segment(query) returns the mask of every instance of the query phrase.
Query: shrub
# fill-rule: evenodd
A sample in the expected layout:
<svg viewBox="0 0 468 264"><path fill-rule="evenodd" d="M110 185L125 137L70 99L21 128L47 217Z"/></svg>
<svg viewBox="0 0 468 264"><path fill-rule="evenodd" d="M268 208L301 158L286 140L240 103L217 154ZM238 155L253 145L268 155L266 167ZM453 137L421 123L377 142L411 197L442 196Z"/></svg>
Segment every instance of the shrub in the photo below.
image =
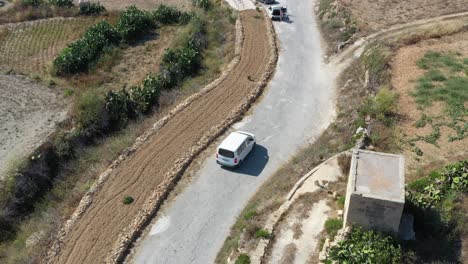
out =
<svg viewBox="0 0 468 264"><path fill-rule="evenodd" d="M410 192L408 199L413 203L422 208L430 208L439 205L440 202L444 200L446 195L455 192L468 192L468 159L460 162L446 166L442 172L442 173L433 172L428 176L420 179L408 185L408 187L415 192Z"/></svg>
<svg viewBox="0 0 468 264"><path fill-rule="evenodd" d="M96 3L89 3L80 5L80 14L83 15L98 15L105 11L106 10L105 7L98 2Z"/></svg>
<svg viewBox="0 0 468 264"><path fill-rule="evenodd" d="M396 109L397 97L395 93L390 91L388 88L384 88L380 89L375 98L373 109L375 115L379 120L383 121L386 117L395 113Z"/></svg>
<svg viewBox="0 0 468 264"><path fill-rule="evenodd" d="M192 4L197 7L201 8L205 10L209 10L212 6L212 4L210 0L192 0Z"/></svg>
<svg viewBox="0 0 468 264"><path fill-rule="evenodd" d="M360 228L354 227L351 231L350 235L344 240L339 242L338 245L331 247L329 254L329 258L331 261L335 261L339 263L359 264L364 263L400 263L402 256L401 248L391 237L379 233L375 231L364 231Z"/></svg>
<svg viewBox="0 0 468 264"><path fill-rule="evenodd" d="M51 6L52 5L59 7L72 7L73 5L73 0L48 0L48 2Z"/></svg>
<svg viewBox="0 0 468 264"><path fill-rule="evenodd" d="M247 254L243 253L241 254L240 254L235 263L236 264L249 264L251 263L250 258Z"/></svg>
<svg viewBox="0 0 468 264"><path fill-rule="evenodd" d="M254 237L257 238L262 238L269 239L271 236L271 234L267 231L263 229L260 229L256 231Z"/></svg>
<svg viewBox="0 0 468 264"><path fill-rule="evenodd" d="M334 238L338 231L339 230L341 229L343 225L343 221L340 219L334 218L332 219L327 219L327 221L325 223L325 229L330 238Z"/></svg>
<svg viewBox="0 0 468 264"><path fill-rule="evenodd" d="M137 9L134 5L129 7L121 14L116 26L116 29L120 34L122 41L129 43L134 42L144 34L152 30L156 25L148 12Z"/></svg>
<svg viewBox="0 0 468 264"><path fill-rule="evenodd" d="M105 113L105 103L103 98L95 92L89 91L80 95L75 105L75 111L77 126L81 131L88 132L97 132L102 130L106 125L107 121Z"/></svg>
<svg viewBox="0 0 468 264"><path fill-rule="evenodd" d="M390 126L393 120L391 116L395 115L397 102L397 97L396 93L392 92L388 88L384 87L385 88L380 89L376 96L372 98L368 98L366 104L361 108L360 113L361 116L364 117L368 115L384 123L385 125Z"/></svg>
<svg viewBox="0 0 468 264"><path fill-rule="evenodd" d="M94 26L88 29L80 39L72 43L62 50L58 56L54 61L54 68L57 74L62 75L86 71L90 63L96 60L106 46L116 43L118 39L117 33L107 21L101 21Z"/></svg>
<svg viewBox="0 0 468 264"><path fill-rule="evenodd" d="M59 159L66 160L74 156L74 151L73 147L71 143L71 133L61 132L54 139L53 143L54 151Z"/></svg>
<svg viewBox="0 0 468 264"><path fill-rule="evenodd" d="M134 198L130 196L126 196L125 198L124 196L122 203L123 201L123 204L127 205L133 203L134 199Z"/></svg>
<svg viewBox="0 0 468 264"><path fill-rule="evenodd" d="M157 21L162 24L167 24L184 23L184 24L188 22L193 14L179 11L177 8L169 6L162 4L153 12L153 18Z"/></svg>
<svg viewBox="0 0 468 264"><path fill-rule="evenodd" d="M117 130L127 125L129 117L133 115L134 106L130 98L130 95L124 87L121 91L115 91L111 90L107 92L105 99L105 105L106 111L109 117L109 126L111 130Z"/></svg>
<svg viewBox="0 0 468 264"><path fill-rule="evenodd" d="M41 0L21 0L22 5L27 6L38 6L44 2Z"/></svg>

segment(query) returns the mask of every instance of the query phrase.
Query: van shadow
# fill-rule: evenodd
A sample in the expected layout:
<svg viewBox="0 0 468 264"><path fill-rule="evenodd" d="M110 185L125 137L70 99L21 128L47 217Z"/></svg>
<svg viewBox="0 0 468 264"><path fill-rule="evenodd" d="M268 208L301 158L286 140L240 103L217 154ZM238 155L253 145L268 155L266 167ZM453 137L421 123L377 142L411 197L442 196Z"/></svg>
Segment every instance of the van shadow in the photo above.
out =
<svg viewBox="0 0 468 264"><path fill-rule="evenodd" d="M247 156L245 160L244 159L238 168L221 167L223 168L237 174L243 174L251 176L258 176L262 172L269 160L268 150L261 145L257 144L256 145L253 150Z"/></svg>

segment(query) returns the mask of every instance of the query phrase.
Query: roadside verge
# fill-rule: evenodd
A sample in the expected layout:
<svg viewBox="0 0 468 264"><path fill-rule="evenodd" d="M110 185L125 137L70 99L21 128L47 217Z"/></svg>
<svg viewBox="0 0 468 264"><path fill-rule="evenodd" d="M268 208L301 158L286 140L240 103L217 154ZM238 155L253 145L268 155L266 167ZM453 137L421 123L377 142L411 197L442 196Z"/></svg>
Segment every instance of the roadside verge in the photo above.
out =
<svg viewBox="0 0 468 264"><path fill-rule="evenodd" d="M61 231L49 254L48 262L116 262L121 261L127 248L156 212L160 205L192 160L229 126L240 118L260 94L274 71L277 59L277 51L274 34L270 22L265 19L267 27L258 21L256 11L241 12L241 19L244 25L244 38L238 25L236 48L236 57L226 72L218 79L174 109L170 114L154 125L152 129L139 138L133 146L125 151L100 177L98 181L83 199L72 217ZM132 194L135 198L134 204L127 206L122 204L121 199L123 194ZM241 41L245 44L240 48Z"/></svg>

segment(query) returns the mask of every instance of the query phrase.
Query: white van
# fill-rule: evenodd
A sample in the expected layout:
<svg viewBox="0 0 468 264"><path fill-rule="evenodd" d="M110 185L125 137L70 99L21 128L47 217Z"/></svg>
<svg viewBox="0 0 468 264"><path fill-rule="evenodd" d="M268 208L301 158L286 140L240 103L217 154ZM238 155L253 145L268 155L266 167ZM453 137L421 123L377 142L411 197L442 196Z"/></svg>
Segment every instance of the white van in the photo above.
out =
<svg viewBox="0 0 468 264"><path fill-rule="evenodd" d="M255 138L253 134L241 131L237 131L232 133L218 146L216 154L216 159L217 163L223 166L233 167L237 167L253 149L256 143Z"/></svg>

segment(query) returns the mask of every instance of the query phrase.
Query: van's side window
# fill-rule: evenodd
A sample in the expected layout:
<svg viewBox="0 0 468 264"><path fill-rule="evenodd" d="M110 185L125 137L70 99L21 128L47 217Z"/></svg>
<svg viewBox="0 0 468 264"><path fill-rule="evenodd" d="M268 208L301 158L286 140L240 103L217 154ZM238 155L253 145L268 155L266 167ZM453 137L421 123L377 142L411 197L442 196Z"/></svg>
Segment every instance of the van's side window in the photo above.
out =
<svg viewBox="0 0 468 264"><path fill-rule="evenodd" d="M244 141L239 147L237 151L238 154L241 154L244 150L246 147L246 142Z"/></svg>

